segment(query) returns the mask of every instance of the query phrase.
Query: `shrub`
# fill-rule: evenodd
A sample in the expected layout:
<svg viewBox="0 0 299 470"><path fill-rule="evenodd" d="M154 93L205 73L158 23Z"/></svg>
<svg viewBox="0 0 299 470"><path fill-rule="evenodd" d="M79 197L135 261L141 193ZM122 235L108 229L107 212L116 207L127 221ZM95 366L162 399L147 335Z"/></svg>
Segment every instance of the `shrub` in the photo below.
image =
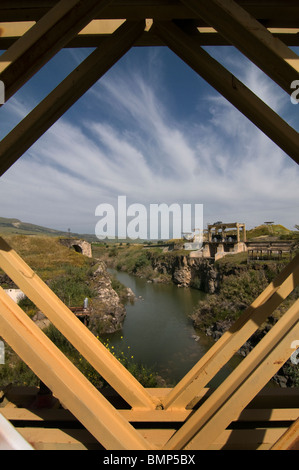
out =
<svg viewBox="0 0 299 470"><path fill-rule="evenodd" d="M85 267L78 267L70 266L66 268L65 274L61 275L54 279L50 283L50 287L53 291L63 302L69 306L78 306L82 305L85 298L87 297L91 298L96 295L92 288L88 285L88 278L91 274L90 269Z"/></svg>

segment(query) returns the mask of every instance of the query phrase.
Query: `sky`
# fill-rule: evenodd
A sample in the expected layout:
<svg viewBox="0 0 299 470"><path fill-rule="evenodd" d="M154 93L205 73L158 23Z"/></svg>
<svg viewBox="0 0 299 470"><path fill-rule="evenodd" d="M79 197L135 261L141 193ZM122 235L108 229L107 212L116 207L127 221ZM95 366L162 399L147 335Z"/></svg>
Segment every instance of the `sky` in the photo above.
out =
<svg viewBox="0 0 299 470"><path fill-rule="evenodd" d="M65 231L70 230L77 233L94 233L100 217L95 214L100 204L111 204L117 213L118 196L126 196L128 204L143 204L147 209L152 204L203 204L204 227L216 221L245 223L249 229L268 221L279 223L292 230L299 221L298 165L247 119L166 47L153 48L133 48L107 73L0 178L0 216L17 218L23 221ZM0 109L0 138L4 137L24 117L65 77L90 53L90 49L65 49L59 53L33 78ZM207 51L233 73L299 132L299 105L292 104L289 95L285 92L233 47L205 47ZM299 54L299 48L292 49Z"/></svg>

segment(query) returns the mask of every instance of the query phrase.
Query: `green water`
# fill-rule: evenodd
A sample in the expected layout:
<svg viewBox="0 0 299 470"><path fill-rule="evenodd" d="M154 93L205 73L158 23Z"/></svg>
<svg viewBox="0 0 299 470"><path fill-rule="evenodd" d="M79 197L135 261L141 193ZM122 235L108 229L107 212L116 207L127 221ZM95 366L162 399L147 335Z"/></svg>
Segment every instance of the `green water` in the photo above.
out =
<svg viewBox="0 0 299 470"><path fill-rule="evenodd" d="M149 283L144 279L137 278L129 274L110 270L118 280L126 286L131 288L137 298L133 304L127 303L126 308L127 314L122 331L109 336L110 344L114 346L119 346L124 351L133 356L135 361L151 367L169 383L174 384L178 382L203 355L213 342L208 338L195 330L189 316L198 301L206 296L203 292L188 288L179 288L172 284L161 284ZM194 336L199 336L199 341L195 340Z"/></svg>

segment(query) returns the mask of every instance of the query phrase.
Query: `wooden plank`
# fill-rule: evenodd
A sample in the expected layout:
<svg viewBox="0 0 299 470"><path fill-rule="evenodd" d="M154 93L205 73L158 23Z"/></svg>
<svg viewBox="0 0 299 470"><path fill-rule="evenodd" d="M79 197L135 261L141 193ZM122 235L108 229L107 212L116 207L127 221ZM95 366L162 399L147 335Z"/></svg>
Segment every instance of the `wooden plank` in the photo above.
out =
<svg viewBox="0 0 299 470"><path fill-rule="evenodd" d="M293 90L290 87L292 82L299 79L299 58L297 54L283 43L272 35L264 26L233 0L210 0L207 4L206 0L182 0L182 3L186 5L209 24L215 28L219 33L235 46L289 94L291 95Z"/></svg>
<svg viewBox="0 0 299 470"><path fill-rule="evenodd" d="M6 97L6 101L24 85L28 80L81 30L90 22L97 11L109 4L112 0L87 0L83 2L80 0L62 0L33 26L5 52L1 55L0 62L0 79L5 83Z"/></svg>
<svg viewBox="0 0 299 470"><path fill-rule="evenodd" d="M269 450L273 444L286 429L285 426L281 428L266 428L243 430L224 430L219 437L211 444L207 450Z"/></svg>
<svg viewBox="0 0 299 470"><path fill-rule="evenodd" d="M98 47L101 43L102 38L113 33L125 20L121 19L116 20L112 19L100 19L93 20L64 46L69 48L92 47ZM0 23L0 49L6 50L17 40L27 32L36 23L33 21L22 21L20 22L4 22ZM187 30L192 35L196 34L198 43L203 46L230 45L230 42L217 32L214 28L210 28L196 25L192 21L192 27ZM299 28L267 28L274 36L290 46L299 46ZM150 31L144 33L135 43L136 46L165 46L164 42ZM188 28L187 24L183 27Z"/></svg>
<svg viewBox="0 0 299 470"><path fill-rule="evenodd" d="M86 378L63 354L35 324L17 304L0 287L0 333L3 338L33 371L48 387L64 406L71 411L89 432L108 450L148 450L152 448L142 437L120 414Z"/></svg>
<svg viewBox="0 0 299 470"><path fill-rule="evenodd" d="M35 450L105 450L93 436L87 431L83 429L65 429L47 428L24 427L18 428L18 432L30 443Z"/></svg>
<svg viewBox="0 0 299 470"><path fill-rule="evenodd" d="M0 238L0 266L8 275L51 321L58 329L78 350L99 373L130 405L139 408L155 409L156 406L155 401L142 386L127 370L88 329L65 305L37 275L31 269L4 240Z"/></svg>
<svg viewBox="0 0 299 470"><path fill-rule="evenodd" d="M27 427L17 429L23 437L37 450L104 450L91 435L85 430L63 429L57 429L45 428L41 429ZM270 450L273 444L288 428L282 427L282 428L250 430L227 430L222 433L209 448L208 450ZM158 448L162 448L165 443L174 434L175 430L152 430L140 429L139 432L143 437L154 444Z"/></svg>
<svg viewBox="0 0 299 470"><path fill-rule="evenodd" d="M101 13L101 17L114 19L125 18L132 20L138 20L146 18L155 18L159 20L186 19L196 19L197 15L178 0L119 0L113 2L113 5L109 6ZM281 5L281 0L236 0L236 2L252 15L261 21L272 26L277 26L281 25L287 27L293 24L299 16L299 8L297 0L283 0L283 8ZM0 14L3 21L36 20L40 18L52 7L57 4L58 0L41 0L37 1L29 0L1 0L0 9Z"/></svg>
<svg viewBox="0 0 299 470"><path fill-rule="evenodd" d="M185 33L177 26L171 23L165 22L156 22L154 25L154 32L159 35L166 45L221 94L252 122L297 163L299 163L299 134L276 113L224 67L220 64L207 53L194 38Z"/></svg>
<svg viewBox="0 0 299 470"><path fill-rule="evenodd" d="M206 353L190 371L171 391L164 401L164 408L186 407L192 400L191 407L198 401L198 391L202 389L241 347L282 301L292 292L299 282L299 255L297 255L281 272L277 277L244 312L243 314L232 326Z"/></svg>
<svg viewBox="0 0 299 470"><path fill-rule="evenodd" d="M16 422L21 421L50 422L74 422L78 420L67 410L63 409L45 409L35 410L23 408L16 408L8 406L0 409L0 412L7 420ZM184 422L193 412L192 410L172 411L159 410L151 411L144 411L126 410L118 409L120 415L124 417L127 421L132 423L145 422L149 423ZM234 420L239 423L262 422L269 423L281 421L296 421L299 415L299 408L287 408L283 409L246 409Z"/></svg>
<svg viewBox="0 0 299 470"><path fill-rule="evenodd" d="M86 430L70 429L59 429L26 427L17 429L23 437L37 450L105 450L99 444ZM171 429L140 429L138 431L142 439L149 443L153 448L161 448L166 441L172 436L175 430Z"/></svg>
<svg viewBox="0 0 299 470"><path fill-rule="evenodd" d="M299 416L296 421L284 432L271 448L271 450L299 450Z"/></svg>

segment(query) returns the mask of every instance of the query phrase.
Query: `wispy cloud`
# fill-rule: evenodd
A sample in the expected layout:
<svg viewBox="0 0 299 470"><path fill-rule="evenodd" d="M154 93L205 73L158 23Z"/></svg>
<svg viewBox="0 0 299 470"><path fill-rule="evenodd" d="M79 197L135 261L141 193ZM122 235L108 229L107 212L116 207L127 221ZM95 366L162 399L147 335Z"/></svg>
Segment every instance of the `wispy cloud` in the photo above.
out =
<svg viewBox="0 0 299 470"><path fill-rule="evenodd" d="M146 204L161 202L203 203L206 223L217 219L245 222L249 225L254 225L270 218L291 227L295 224L299 206L298 191L298 167L274 144L220 96L214 93L204 97L204 113L198 113L198 121L191 121L171 112L168 93L164 93L163 77L155 67L150 76L137 66L133 66L130 58L130 68L123 63L115 68L88 93L78 105L80 120L73 119L69 112L56 124L2 177L0 187L0 199L6 203L2 205L2 215L18 217L22 219L66 230L69 226L73 231L92 232L96 224L95 209L100 202L115 203L118 195L126 195L129 201ZM244 81L282 113L287 103L267 79L262 79L259 71L252 65L242 69ZM164 71L162 52L149 57ZM26 111L18 108L19 104L15 100L10 107L10 112L20 115ZM199 90L191 90L199 99L203 99ZM195 113L197 105L195 101L192 117Z"/></svg>

